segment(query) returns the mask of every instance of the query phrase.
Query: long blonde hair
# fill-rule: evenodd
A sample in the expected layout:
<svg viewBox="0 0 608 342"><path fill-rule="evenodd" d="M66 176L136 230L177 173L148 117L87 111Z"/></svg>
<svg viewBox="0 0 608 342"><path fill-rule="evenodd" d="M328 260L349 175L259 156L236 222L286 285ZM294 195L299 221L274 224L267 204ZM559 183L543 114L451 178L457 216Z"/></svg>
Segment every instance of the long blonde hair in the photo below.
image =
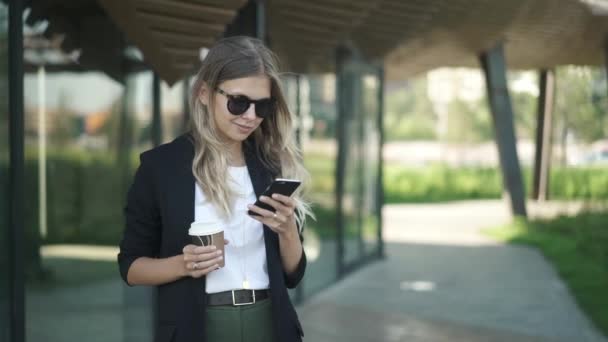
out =
<svg viewBox="0 0 608 342"><path fill-rule="evenodd" d="M299 228L303 228L306 216L313 216L309 204L304 200L302 189L306 189L310 177L302 163L302 155L295 142L293 120L293 116L288 107L281 86L278 68L278 59L259 39L242 36L222 38L209 50L203 61L190 93L190 134L194 143L195 154L192 166L192 171L198 184L206 196L216 207L224 217L230 217L232 204L236 195L228 183L228 158L225 145L219 133L213 114L215 96L210 96L207 107L200 100L201 91L205 85L211 92L225 81L245 77L263 75L267 76L271 83L271 95L276 101L276 111L274 115L263 120L261 124L248 139L253 140L258 157L265 167L276 177L289 178L302 180L303 185L293 196L297 204L296 217Z"/></svg>

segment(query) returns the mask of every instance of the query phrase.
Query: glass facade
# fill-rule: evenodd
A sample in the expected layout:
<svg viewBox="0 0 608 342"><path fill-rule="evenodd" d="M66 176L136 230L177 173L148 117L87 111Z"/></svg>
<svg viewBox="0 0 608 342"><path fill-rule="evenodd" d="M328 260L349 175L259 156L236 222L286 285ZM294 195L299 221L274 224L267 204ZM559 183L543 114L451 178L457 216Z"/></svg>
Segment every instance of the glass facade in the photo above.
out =
<svg viewBox="0 0 608 342"><path fill-rule="evenodd" d="M378 174L380 131L378 124L379 107L378 98L379 85L378 70L368 64L353 60L347 60L343 66L340 85L343 96L341 103L345 108L339 112L341 116L338 122L342 127L342 144L339 149L345 156L342 176L340 180L343 184L342 205L343 239L344 253L343 260L344 266L350 266L371 255L378 252L378 239L379 219L377 209Z"/></svg>
<svg viewBox="0 0 608 342"><path fill-rule="evenodd" d="M127 289L119 276L116 263L117 247L123 228L122 208L137 160L138 153L151 147L150 134L152 111L152 73L128 52L134 48L122 43L116 48L125 53L98 68L86 68L86 64L72 59L65 51L50 48L40 49L47 41L46 25L24 26L24 60L25 146L26 250L26 337L28 341L71 341L85 339L91 341L151 340L151 330L133 328L149 325L152 318L151 292L143 288ZM111 18L103 17L106 25L111 25Z"/></svg>
<svg viewBox="0 0 608 342"><path fill-rule="evenodd" d="M114 25L112 19L96 5L88 8L93 25L114 34L103 50L70 50L53 44L56 33L52 22L26 19L24 28L24 105L25 127L23 134L25 145L25 241L24 245L26 310L25 319L27 341L149 341L153 339L154 288L128 287L120 279L116 261L117 247L123 228L123 209L126 192L138 163L138 154L154 145L154 111L159 110L160 142L169 142L185 130L188 113L187 98L191 77L171 85L162 81L155 83L154 72L148 68L139 52ZM355 109L350 116L339 119L335 74L291 75L283 79L290 107L297 116L297 136L304 155L304 162L312 177L309 191L317 220L308 219L305 231L305 247L309 262L306 276L299 288L291 293L296 299L304 299L335 282L341 275L342 266L353 263L374 252L378 245L375 197L378 155L377 96L378 85L374 75L362 68L350 73L349 89L357 92L350 106ZM0 110L0 187L6 189L8 164L8 114L7 43L8 9L0 2ZM339 234L336 192L339 150L347 154L347 163L344 167L344 241L339 241ZM0 199L0 262L3 268L13 261L6 247L8 236L8 192L2 191ZM9 307L8 278L4 277L0 284L0 342L8 341ZM344 125L349 149L340 148L337 137L338 125ZM83 38L92 31L84 29Z"/></svg>
<svg viewBox="0 0 608 342"><path fill-rule="evenodd" d="M335 75L326 74L324 75L310 75L306 77L301 77L301 97L304 103L301 107L300 120L301 126L301 139L304 156L304 162L311 176L311 188L310 194L317 221L309 219L306 227L304 245L308 259L308 266L306 276L302 285L304 296L308 296L333 283L338 278L338 263L335 190L335 178L337 147L335 126L336 122L336 110Z"/></svg>
<svg viewBox="0 0 608 342"><path fill-rule="evenodd" d="M10 256L8 247L9 231L9 198L8 183L9 161L9 140L8 83L8 6L0 1L0 270L2 270L0 277L0 342L8 342L10 337L10 323L9 284L10 280L8 274Z"/></svg>

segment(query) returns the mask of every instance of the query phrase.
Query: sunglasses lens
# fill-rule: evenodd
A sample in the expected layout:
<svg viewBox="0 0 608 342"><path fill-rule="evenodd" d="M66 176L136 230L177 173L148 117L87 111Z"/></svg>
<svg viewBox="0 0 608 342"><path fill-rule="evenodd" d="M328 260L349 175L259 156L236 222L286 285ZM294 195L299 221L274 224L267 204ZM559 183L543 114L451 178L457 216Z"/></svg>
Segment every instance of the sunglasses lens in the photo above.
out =
<svg viewBox="0 0 608 342"><path fill-rule="evenodd" d="M235 96L228 99L227 106L229 112L234 115L240 115L244 113L248 109L250 104L248 99L244 97L240 96Z"/></svg>
<svg viewBox="0 0 608 342"><path fill-rule="evenodd" d="M256 110L256 115L261 118L265 118L272 115L274 111L274 101L270 99L259 101L258 101L255 106Z"/></svg>

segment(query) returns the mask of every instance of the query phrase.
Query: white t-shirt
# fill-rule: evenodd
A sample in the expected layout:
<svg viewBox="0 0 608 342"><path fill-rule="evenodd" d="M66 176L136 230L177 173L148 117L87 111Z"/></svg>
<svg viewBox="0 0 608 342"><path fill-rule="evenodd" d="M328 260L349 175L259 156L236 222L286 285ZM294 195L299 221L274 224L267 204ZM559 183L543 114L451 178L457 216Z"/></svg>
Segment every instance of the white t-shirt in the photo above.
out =
<svg viewBox="0 0 608 342"><path fill-rule="evenodd" d="M230 290L245 289L269 289L269 280L266 259L266 252L262 224L247 215L247 205L256 202L256 197L247 168L248 167L228 167L230 185L238 195L233 205L231 218L227 219L222 219L214 205L208 201L199 186L195 182L195 221L212 218L222 222L224 229L224 237L230 241L225 247L224 257L225 267L213 271L206 276L206 293L216 293Z"/></svg>

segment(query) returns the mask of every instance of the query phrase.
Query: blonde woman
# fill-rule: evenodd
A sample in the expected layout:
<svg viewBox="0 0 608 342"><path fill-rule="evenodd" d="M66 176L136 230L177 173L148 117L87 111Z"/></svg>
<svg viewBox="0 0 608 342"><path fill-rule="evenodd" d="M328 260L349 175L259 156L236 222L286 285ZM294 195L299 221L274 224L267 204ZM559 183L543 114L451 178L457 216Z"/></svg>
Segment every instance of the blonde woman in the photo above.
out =
<svg viewBox="0 0 608 342"><path fill-rule="evenodd" d="M304 275L306 264L301 231L310 209L298 192L292 197L274 195L270 198L262 196L261 201L273 207L277 213L252 205L274 178L291 178L305 181L307 176L293 138L292 117L281 89L276 58L259 40L246 37L232 37L220 40L211 48L202 63L191 92L191 123L189 132L172 142L142 153L140 164L129 192L125 209L126 227L120 246L118 261L122 277L128 285L152 285L158 287L158 310L155 341L162 342L301 341L303 331L286 289L296 287ZM196 246L190 243L188 228L193 221L218 220L225 228L226 244L224 254L210 246ZM248 209L258 214L248 216ZM220 268L223 259L225 266Z"/></svg>

